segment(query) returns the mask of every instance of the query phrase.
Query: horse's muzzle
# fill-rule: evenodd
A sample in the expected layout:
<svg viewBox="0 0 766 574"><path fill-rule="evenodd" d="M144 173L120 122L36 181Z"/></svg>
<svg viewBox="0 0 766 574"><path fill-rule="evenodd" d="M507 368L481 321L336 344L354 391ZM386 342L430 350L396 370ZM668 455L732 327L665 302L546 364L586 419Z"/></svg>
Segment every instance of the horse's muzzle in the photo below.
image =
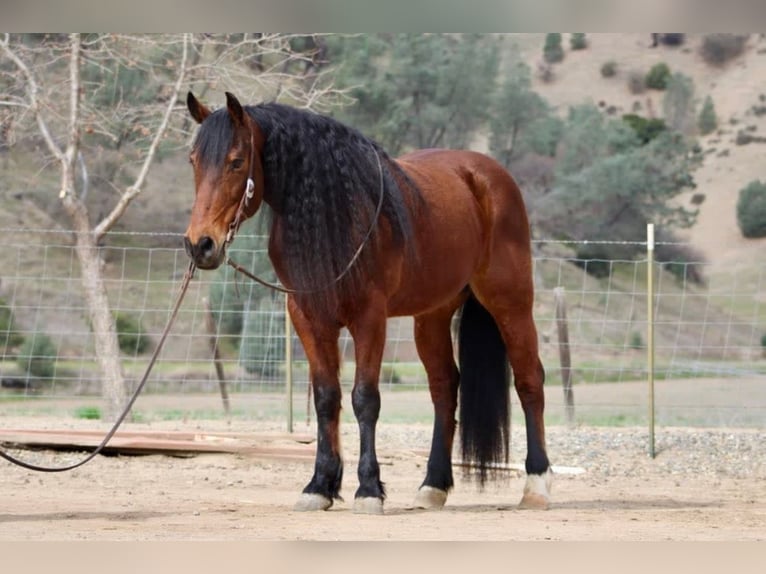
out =
<svg viewBox="0 0 766 574"><path fill-rule="evenodd" d="M186 235L184 238L184 246L187 254L198 268L206 270L210 270L218 268L223 261L223 250L217 247L216 242L211 238L207 236L201 237L196 243L192 243Z"/></svg>

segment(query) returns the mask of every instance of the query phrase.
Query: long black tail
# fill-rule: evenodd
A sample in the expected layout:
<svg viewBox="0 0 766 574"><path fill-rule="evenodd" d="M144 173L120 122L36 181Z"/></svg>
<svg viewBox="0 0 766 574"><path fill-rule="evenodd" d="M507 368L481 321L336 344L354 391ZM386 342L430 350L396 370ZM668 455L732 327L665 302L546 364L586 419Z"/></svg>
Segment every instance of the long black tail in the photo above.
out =
<svg viewBox="0 0 766 574"><path fill-rule="evenodd" d="M463 460L477 467L481 486L485 483L489 471L495 463L508 462L509 426L509 390L510 372L506 348L495 320L472 293L462 308L458 335L460 380L460 432Z"/></svg>

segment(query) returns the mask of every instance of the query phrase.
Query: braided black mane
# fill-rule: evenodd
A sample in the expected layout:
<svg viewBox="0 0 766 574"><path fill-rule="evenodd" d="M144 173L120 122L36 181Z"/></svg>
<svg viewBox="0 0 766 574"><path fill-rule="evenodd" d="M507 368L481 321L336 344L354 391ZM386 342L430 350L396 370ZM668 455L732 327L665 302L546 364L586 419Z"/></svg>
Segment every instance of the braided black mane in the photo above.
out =
<svg viewBox="0 0 766 574"><path fill-rule="evenodd" d="M321 291L308 297L318 311L329 310L362 287L367 274L374 266L375 244L379 234L374 233L351 271L337 285L327 288L346 268L374 220L381 192L381 169L383 201L381 215L390 225L395 246L411 246L412 226L409 209L419 203L419 193L412 181L376 142L332 118L281 104L269 103L256 106L245 106L245 110L259 126L265 137L262 159L265 186L264 199L283 226L282 247L290 282L295 289ZM208 166L220 166L232 143L233 129L226 108L211 114L201 125L195 144L201 161Z"/></svg>

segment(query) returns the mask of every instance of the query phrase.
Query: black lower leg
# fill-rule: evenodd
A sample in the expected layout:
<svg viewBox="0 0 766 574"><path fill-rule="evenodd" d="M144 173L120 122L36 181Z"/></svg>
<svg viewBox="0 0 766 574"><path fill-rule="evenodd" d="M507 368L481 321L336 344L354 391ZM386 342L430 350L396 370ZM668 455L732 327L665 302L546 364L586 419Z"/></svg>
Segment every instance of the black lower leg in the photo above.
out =
<svg viewBox="0 0 766 574"><path fill-rule="evenodd" d="M314 389L318 428L317 433L317 449L314 474L310 482L304 489L303 493L320 494L329 499L339 499L343 473L343 465L339 450L339 420L341 396L339 385L315 385Z"/></svg>
<svg viewBox="0 0 766 574"><path fill-rule="evenodd" d="M385 498L385 491L384 486L380 479L380 471L375 448L375 431L380 409L380 395L376 385L368 384L356 384L352 392L352 405L359 425L360 437L360 454L358 470L359 487L355 495L356 498L367 497Z"/></svg>
<svg viewBox="0 0 766 574"><path fill-rule="evenodd" d="M450 490L454 485L452 469L451 454L455 426L454 415L437 414L435 418L431 448L427 466L427 473L423 485L446 491Z"/></svg>
<svg viewBox="0 0 766 574"><path fill-rule="evenodd" d="M550 465L545 448L541 428L542 420L538 422L536 417L530 413L525 408L525 421L527 440L527 457L525 463L525 467L527 474L542 474L547 471ZM542 419L542 414L538 417Z"/></svg>
<svg viewBox="0 0 766 574"><path fill-rule="evenodd" d="M542 474L547 471L550 465L545 446L544 415L544 390L545 372L542 364L538 358L536 362L536 368L528 370L533 375L521 374L514 379L515 386L524 412L527 441L527 457L525 463L526 474Z"/></svg>
<svg viewBox="0 0 766 574"><path fill-rule="evenodd" d="M446 491L450 490L454 485L452 466L452 450L456 426L455 414L457 409L457 399L460 376L456 366L451 362L451 368L447 376L430 375L429 382L431 396L434 407L434 422L432 442L427 468L427 473L423 485Z"/></svg>

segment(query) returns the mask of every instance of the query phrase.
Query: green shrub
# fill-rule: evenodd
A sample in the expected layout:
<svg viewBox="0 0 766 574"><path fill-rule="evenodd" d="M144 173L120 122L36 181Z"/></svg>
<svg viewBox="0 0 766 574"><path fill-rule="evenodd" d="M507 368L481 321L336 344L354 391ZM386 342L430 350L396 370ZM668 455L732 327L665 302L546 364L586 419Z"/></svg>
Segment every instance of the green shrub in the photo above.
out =
<svg viewBox="0 0 766 574"><path fill-rule="evenodd" d="M706 197L707 196L703 193L694 193L690 199L690 203L693 205L700 205L705 202Z"/></svg>
<svg viewBox="0 0 766 574"><path fill-rule="evenodd" d="M663 269L673 275L679 284L691 283L702 286L706 284L704 273L706 262L704 255L699 251L691 246L678 243L678 238L671 234L666 237L661 232L658 236L658 244L655 250L656 261L661 264Z"/></svg>
<svg viewBox="0 0 766 574"><path fill-rule="evenodd" d="M396 384L401 384L401 378L393 365L389 364L385 364L381 366L381 371L379 379L381 384L387 383Z"/></svg>
<svg viewBox="0 0 766 574"><path fill-rule="evenodd" d="M658 90L663 90L667 87L667 83L671 73L667 64L661 62L654 65L647 74L645 78L645 84L648 88Z"/></svg>
<svg viewBox="0 0 766 574"><path fill-rule="evenodd" d="M553 82L555 78L555 74L552 66L548 63L543 61L538 63L537 70L537 75L540 80L545 83L549 83Z"/></svg>
<svg viewBox="0 0 766 574"><path fill-rule="evenodd" d="M655 118L645 118L636 114L626 114L621 117L636 133L642 143L646 144L657 136L662 132L666 130L665 122L661 119Z"/></svg>
<svg viewBox="0 0 766 574"><path fill-rule="evenodd" d="M587 41L585 33L573 33L570 38L570 46L572 50L582 50L587 48Z"/></svg>
<svg viewBox="0 0 766 574"><path fill-rule="evenodd" d="M705 135L709 134L716 130L718 125L717 115L716 115L713 102L711 97L709 94L705 99L698 118L698 127L700 134Z"/></svg>
<svg viewBox="0 0 766 574"><path fill-rule="evenodd" d="M766 333L764 333L761 338L762 355L765 357L766 357Z"/></svg>
<svg viewBox="0 0 766 574"><path fill-rule="evenodd" d="M545 38L545 42L543 51L544 53L544 60L549 63L556 63L562 61L564 57L564 54L562 46L562 35L559 33L548 33Z"/></svg>
<svg viewBox="0 0 766 574"><path fill-rule="evenodd" d="M18 367L23 371L29 375L42 378L52 378L55 372L55 365L57 354L56 348L51 338L47 335L43 333L37 333L26 339L20 349L16 359Z"/></svg>
<svg viewBox="0 0 766 574"><path fill-rule="evenodd" d="M150 339L141 326L140 321L131 315L120 312L115 313L115 321L119 347L122 352L131 355L138 355L144 353L149 349L150 343Z"/></svg>
<svg viewBox="0 0 766 574"><path fill-rule="evenodd" d="M738 223L743 236L749 238L755 238L766 237L766 185L758 180L754 180L745 187L740 190L736 209Z"/></svg>
<svg viewBox="0 0 766 574"><path fill-rule="evenodd" d="M646 88L646 75L638 71L633 69L628 75L627 82L630 93L635 95L640 94L645 92Z"/></svg>
<svg viewBox="0 0 766 574"><path fill-rule="evenodd" d="M23 335L19 332L15 323L15 319L12 308L2 299L0 299L0 354L5 355L10 348L17 347L23 343L24 339Z"/></svg>
<svg viewBox="0 0 766 574"><path fill-rule="evenodd" d="M607 247L603 245L590 245L586 244L578 247L576 254L576 259L572 260L576 266L582 268L585 272L594 277L599 278L610 277L612 270L612 262L613 258L609 253Z"/></svg>
<svg viewBox="0 0 766 574"><path fill-rule="evenodd" d="M692 135L696 131L695 102L694 93L695 89L693 79L679 72L671 74L667 79L665 94L662 103L662 115L669 129L680 134Z"/></svg>
<svg viewBox="0 0 766 574"><path fill-rule="evenodd" d="M660 43L670 46L678 46L683 44L685 39L685 33L660 33L658 39Z"/></svg>
<svg viewBox="0 0 766 574"><path fill-rule="evenodd" d="M611 60L604 63L601 67L600 72L602 77L607 78L615 76L617 72L617 62Z"/></svg>
<svg viewBox="0 0 766 574"><path fill-rule="evenodd" d="M99 407L91 406L83 406L75 409L74 415L76 419L97 420L101 420L101 411Z"/></svg>
<svg viewBox="0 0 766 574"><path fill-rule="evenodd" d="M747 38L746 34L715 33L717 34L709 34L704 36L701 49L701 54L704 60L710 65L720 66L739 55L743 52Z"/></svg>
<svg viewBox="0 0 766 574"><path fill-rule="evenodd" d="M645 347L643 339L641 333L636 331L632 331L630 339L629 344L630 349L639 350Z"/></svg>

